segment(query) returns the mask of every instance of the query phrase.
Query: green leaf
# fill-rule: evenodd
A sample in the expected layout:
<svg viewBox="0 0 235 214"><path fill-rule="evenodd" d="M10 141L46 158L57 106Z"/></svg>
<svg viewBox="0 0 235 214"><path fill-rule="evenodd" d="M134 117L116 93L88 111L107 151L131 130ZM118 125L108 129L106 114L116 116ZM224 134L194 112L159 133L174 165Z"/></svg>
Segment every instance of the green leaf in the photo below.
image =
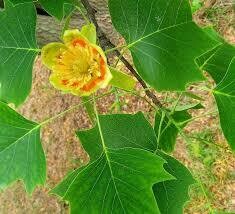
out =
<svg viewBox="0 0 235 214"><path fill-rule="evenodd" d="M156 155L141 148L145 148L149 150L153 149L157 145L154 145L156 139L153 130L142 114L140 113L134 115L115 115L99 116L98 124L93 129L77 133L83 145L90 157L91 163L87 166L77 170L72 173L59 185L51 192L59 195L70 202L71 208L71 213L112 213L113 211L117 213L160 213L151 188L155 183L171 179L172 178L163 168L164 161Z"/></svg>
<svg viewBox="0 0 235 214"><path fill-rule="evenodd" d="M223 79L232 60L235 55L235 46L227 43L223 40L217 32L210 27L207 27L202 30L207 34L207 35L221 43L221 44L215 47L215 48L199 57L196 60L197 64L204 70L208 72L210 74L217 84Z"/></svg>
<svg viewBox="0 0 235 214"><path fill-rule="evenodd" d="M164 166L165 169L172 175L176 178L175 180L163 181L165 182L155 184L153 188L156 199L160 210L162 214L182 214L183 212L183 207L185 203L189 200L188 190L190 186L191 185L195 183L195 181L190 172L184 165L174 158L161 152L156 153L158 154L164 158L167 162Z"/></svg>
<svg viewBox="0 0 235 214"><path fill-rule="evenodd" d="M140 112L134 115L123 114L105 115L100 115L99 120L102 126L102 132L105 139L107 139L106 143L108 147L113 148L113 149L127 147L134 148L138 148L146 150L153 152L155 151L157 145L156 136L152 127L150 123L144 117L143 113ZM100 146L101 142L99 130L97 126L96 126L88 131L79 131L77 134L82 143L85 150L89 153L91 161L95 160L100 156L103 151L102 147Z"/></svg>
<svg viewBox="0 0 235 214"><path fill-rule="evenodd" d="M220 122L224 135L232 149L235 150L235 135L234 131L235 123L235 115L233 111L235 107L235 95L234 91L235 85L235 72L234 74L235 68L234 64L235 52L235 46L229 44L224 41L223 40L223 44L217 47L211 51L197 59L197 63L206 71L212 76L217 85L213 91L213 94L216 100L219 112L220 118ZM221 41L222 40L216 32L210 29L207 29L207 33Z"/></svg>
<svg viewBox="0 0 235 214"><path fill-rule="evenodd" d="M158 139L158 148L168 153L172 152L174 149L176 141L179 131L175 124L170 121L164 112L160 111L161 112L157 111L155 117L155 123L154 128L156 135ZM187 121L192 118L191 116L187 111L190 109L197 109L202 107L201 104L192 104L194 105L189 105L176 107L175 111L171 114L171 116L181 129L185 127L187 125Z"/></svg>
<svg viewBox="0 0 235 214"><path fill-rule="evenodd" d="M13 6L9 1L5 0L5 9L0 14L0 20L1 24L0 33L0 99L5 101L9 103L13 103L17 105L21 104L26 98L30 91L32 82L32 69L35 58L39 51L37 48L35 36L36 18L36 12L33 4L29 3L19 4L13 7Z"/></svg>
<svg viewBox="0 0 235 214"><path fill-rule="evenodd" d="M192 8L192 12L194 13L199 10L202 6L203 5L201 0L192 0L191 6Z"/></svg>
<svg viewBox="0 0 235 214"><path fill-rule="evenodd" d="M45 11L52 16L56 17L57 19L62 20L65 15L68 15L71 11L71 5L76 5L80 3L78 2L77 4L76 0L39 0L39 1L43 8L43 9L47 10ZM17 5L22 3L33 2L33 0L9 0L15 5Z"/></svg>
<svg viewBox="0 0 235 214"><path fill-rule="evenodd" d="M24 181L27 192L32 193L37 185L44 185L46 178L46 164L45 157L40 140L40 127L38 124L28 120L24 118L19 114L12 109L6 104L2 102L0 102L0 167L0 188L4 189L13 182L20 179Z"/></svg>
<svg viewBox="0 0 235 214"><path fill-rule="evenodd" d="M155 116L155 125L154 127L156 135L157 135L159 148L160 149L168 153L170 153L174 151L174 149L179 130L178 129L168 118L163 112L157 112ZM179 123L179 128L184 128L186 125L186 123L183 123L191 118L190 114L186 111L176 111L171 115L175 122Z"/></svg>
<svg viewBox="0 0 235 214"><path fill-rule="evenodd" d="M39 0L40 3L45 10L51 15L55 17L60 20L62 20L65 15L70 13L70 9L67 8L66 12L65 9L65 5L68 4L74 4L75 1L73 0Z"/></svg>
<svg viewBox="0 0 235 214"><path fill-rule="evenodd" d="M220 118L220 122L224 135L233 151L234 149L235 151L235 134L234 130L235 126L235 111L234 113L235 105L235 55L229 66L225 75L222 80L218 83L216 87L213 91L217 104L219 112Z"/></svg>
<svg viewBox="0 0 235 214"><path fill-rule="evenodd" d="M91 43L96 44L97 38L96 32L96 28L95 28L94 24L90 23L92 24L84 25L81 30L81 34L87 38Z"/></svg>
<svg viewBox="0 0 235 214"><path fill-rule="evenodd" d="M82 100L84 104L84 106L86 110L90 120L92 124L94 124L96 120L96 116L95 115L93 102L89 101L92 99L90 98L92 97L88 96L89 97L85 96L80 98L82 99Z"/></svg>
<svg viewBox="0 0 235 214"><path fill-rule="evenodd" d="M201 64L202 69L206 71L210 74L217 84L223 79L231 62L231 61L235 55L235 47L232 45L225 43L222 44L211 51L197 59L197 62L200 66Z"/></svg>
<svg viewBox="0 0 235 214"><path fill-rule="evenodd" d="M104 139L106 141L108 149L135 148L139 151L144 151L137 148L140 148L154 152L156 149L156 138L152 127L144 117L142 113L140 113L133 115L108 115L104 116L100 115L99 117ZM177 214L182 209L183 205L188 199L188 188L191 183L194 183L192 176L188 170L179 162L173 158L157 151L157 158L158 155L168 161L164 166L164 168L178 179L167 182L165 181L154 185L154 191L160 210L158 213L163 213L168 203L169 206L169 211L175 210ZM96 166L87 177L84 177L85 181L77 183L77 176L81 176L86 167L82 167L69 174L52 192L66 199L68 193L74 204L82 197L75 192L84 190L84 186L90 181L86 179L99 172ZM102 146L100 146L101 141L98 128L97 126L87 131L81 131L77 133L84 147L90 155L91 162L96 164L96 160L102 158ZM105 199L109 201L105 201L108 205L103 206L103 212L99 212L99 209L95 210L94 213L106 213L110 213L112 209L109 208L110 201L109 196L110 192L108 190ZM136 204L129 213L153 213L146 210L139 209L140 204ZM102 197L110 184L108 183L104 189L100 188L99 195ZM132 199L136 197L133 188L127 185L126 189L130 190ZM127 163L126 157L119 156L117 160L124 161L126 165ZM141 161L143 166L145 163L145 155L142 154ZM92 191L96 191L94 186L91 193L91 199L94 195ZM73 186L73 195L68 191ZM127 182L132 181L130 178L128 173L125 174L129 176ZM132 200L126 199L127 203L132 203ZM179 194L181 198L172 198ZM95 206L101 206L102 201ZM159 204L159 200L163 200L163 203ZM134 164L138 166L139 160ZM71 213L76 213L73 208ZM118 208L117 213L122 213ZM162 186L166 187L164 192ZM138 193L141 198L142 194ZM119 174L123 174L121 170ZM148 178L147 173L145 178ZM145 142L147 138L148 143ZM79 211L82 213L87 213L85 212ZM140 131L142 126L142 132Z"/></svg>
<svg viewBox="0 0 235 214"><path fill-rule="evenodd" d="M110 71L113 77L110 82L111 85L124 90L129 91L133 91L134 88L136 84L136 82L133 78L133 77L122 72L115 69L116 68L109 67L110 69Z"/></svg>
<svg viewBox="0 0 235 214"><path fill-rule="evenodd" d="M135 65L139 74L146 82L157 90L184 90L186 84L191 82L200 81L204 79L202 74L194 60L207 51L211 49L219 43L210 37L197 26L192 20L191 8L187 0L131 0L127 1L121 0L109 0L109 8L114 26L117 30L125 39L132 54Z"/></svg>
<svg viewBox="0 0 235 214"><path fill-rule="evenodd" d="M188 92L183 92L184 95L193 99L201 101L203 101L205 100L201 97L191 92L190 92L186 91Z"/></svg>

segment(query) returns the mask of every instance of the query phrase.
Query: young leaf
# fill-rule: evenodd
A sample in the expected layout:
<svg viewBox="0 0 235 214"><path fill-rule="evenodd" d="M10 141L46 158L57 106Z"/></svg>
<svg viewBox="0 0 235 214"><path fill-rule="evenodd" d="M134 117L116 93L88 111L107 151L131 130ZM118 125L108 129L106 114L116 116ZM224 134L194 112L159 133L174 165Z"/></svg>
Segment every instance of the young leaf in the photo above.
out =
<svg viewBox="0 0 235 214"><path fill-rule="evenodd" d="M84 104L84 106L89 117L91 123L94 124L95 124L96 118L94 110L94 107L93 102L89 101L91 100L91 96L86 97L85 95L85 97L81 97L82 101Z"/></svg>
<svg viewBox="0 0 235 214"><path fill-rule="evenodd" d="M89 154L92 162L87 166L70 174L59 186L55 188L52 192L59 195L70 202L71 208L71 213L111 213L114 211L118 213L160 213L151 188L153 184L173 178L163 169L164 161L157 155L139 148L147 147L150 151L154 146L153 141L154 133L149 123L144 118L142 114L137 114L133 116L129 115L121 115L99 116L96 127L90 130L78 132L79 138ZM141 127L148 131L149 136L144 132L138 131ZM141 132L145 134L145 139L141 136ZM138 123L131 123L138 120ZM60 185L65 185L65 188Z"/></svg>
<svg viewBox="0 0 235 214"><path fill-rule="evenodd" d="M221 127L223 131L224 135L232 149L235 150L235 134L234 130L235 126L235 111L234 113L235 105L235 89L234 91L235 85L235 55L229 66L225 75L222 80L218 83L216 87L213 91L217 104L219 112L220 118Z"/></svg>
<svg viewBox="0 0 235 214"><path fill-rule="evenodd" d="M196 182L195 181L190 172L184 165L174 158L161 152L156 153L161 156L162 156L167 162L164 167L169 173L173 175L176 179L167 181L160 183L155 184L153 188L156 199L160 210L162 214L182 214L183 212L183 207L185 203L189 200L188 190L190 185L194 184Z"/></svg>
<svg viewBox="0 0 235 214"><path fill-rule="evenodd" d="M26 98L30 91L32 82L32 69L35 58L38 52L35 36L36 18L36 14L35 9L32 3L28 3L20 4L14 6L7 0L5 0L5 8L0 14L0 20L1 24L0 31L0 100L3 100L9 103L13 103L17 105L21 104Z"/></svg>
<svg viewBox="0 0 235 214"><path fill-rule="evenodd" d="M136 82L133 78L132 76L126 74L111 67L109 67L110 69L111 75L112 73L112 78L110 82L111 85L124 90L129 91L133 91L134 88L136 84Z"/></svg>
<svg viewBox="0 0 235 214"><path fill-rule="evenodd" d="M158 147L162 150L168 153L172 152L174 149L176 141L177 136L179 132L178 128L171 122L165 114L164 112L156 112L155 119L155 124L154 128L156 135L158 139ZM192 105L189 105L181 107L177 107L173 113L171 115L180 128L184 128L187 124L187 120L191 119L191 115L187 112L189 109L202 108L201 104Z"/></svg>
<svg viewBox="0 0 235 214"><path fill-rule="evenodd" d="M96 28L95 28L94 24L87 24L89 25L84 25L81 30L81 34L86 37L89 41L90 42L94 44L96 44L97 38Z"/></svg>
<svg viewBox="0 0 235 214"><path fill-rule="evenodd" d="M27 120L8 106L6 103L0 102L0 167L0 188L5 188L14 181L16 181L20 179L24 181L27 192L32 193L36 186L40 184L43 185L45 181L46 177L46 166L45 157L40 140L40 126L32 121Z"/></svg>
<svg viewBox="0 0 235 214"><path fill-rule="evenodd" d="M202 6L203 4L201 0L192 0L191 6L192 10L193 14L194 13L199 10Z"/></svg>
<svg viewBox="0 0 235 214"><path fill-rule="evenodd" d="M127 1L121 0L109 0L109 7L113 23L118 32L124 37L132 54L135 65L139 74L146 82L157 90L184 90L187 83L203 80L203 76L195 62L195 58L207 51L211 49L219 43L210 37L197 26L192 20L191 8L187 0L131 0Z"/></svg>

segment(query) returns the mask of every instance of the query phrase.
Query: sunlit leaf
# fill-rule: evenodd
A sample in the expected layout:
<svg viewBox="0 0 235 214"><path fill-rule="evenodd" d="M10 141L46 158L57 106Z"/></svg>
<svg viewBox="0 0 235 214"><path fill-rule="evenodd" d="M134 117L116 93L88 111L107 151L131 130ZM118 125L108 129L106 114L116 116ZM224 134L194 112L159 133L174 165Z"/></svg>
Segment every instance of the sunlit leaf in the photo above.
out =
<svg viewBox="0 0 235 214"><path fill-rule="evenodd" d="M111 167L114 167L115 173L119 171L118 176L122 175L123 187L119 186L121 195L127 193L124 206L133 206L130 210L124 210L128 213L162 213L165 207L168 203L171 209L176 208L176 211L180 210L188 199L187 189L193 181L190 172L172 157L162 154L157 151L156 137L153 129L149 123L144 117L142 113L133 115L100 115L99 118L104 140L109 155L109 150L120 153L116 156L117 160L113 160L114 157L111 154ZM113 213L116 202L113 203L113 194L109 186L112 184L112 181L103 179L103 176L107 176L106 165L103 169L103 174L98 174L100 170L99 164L104 166L101 159L104 158L104 153L102 143L98 126L93 127L95 128L85 131L79 131L78 135L84 147L89 154L92 163L88 167L84 166L71 173L51 192L60 196L64 199L70 201L72 214L81 209L76 205L80 199L85 200L87 184L91 186L89 191L90 196L82 208L88 210L82 211L91 213L96 208L93 212L106 213ZM142 152L145 150L152 152L158 159L159 155L169 163L163 165L168 172L173 174L178 180L172 180L173 183L169 182L159 183L159 188L153 187L157 202L160 196L164 201L163 205L158 204L159 210L150 199L149 203L142 197L147 193L143 190L136 192L135 185L133 186L133 179L141 181L140 177L136 175L136 169L141 165L149 169L149 160L153 160L151 155L147 160L145 155L150 153ZM166 197L168 193L176 195L179 189L182 184L182 192L180 192L181 198L173 202L169 202ZM159 172L158 176L162 178L162 166L154 170ZM125 213L119 207L114 210L118 213ZM146 183L150 177L147 171L145 177ZM181 169L184 176L188 176L186 179L179 175ZM167 192L162 191L162 185L165 185ZM143 209L144 202L148 208ZM123 171L122 167L126 167L127 171ZM85 172L87 177L82 180ZM132 167L130 164L131 158L133 162ZM100 211L101 204L103 209ZM101 161L98 164L97 159ZM137 189L142 187L138 185ZM83 195L79 194L84 191ZM109 208L112 203L113 207ZM97 177L95 181L93 177ZM98 196L101 200L97 200ZM152 206L153 210L149 210ZM132 176L128 173L131 172ZM95 205L91 204L92 201ZM112 163L114 161L117 163Z"/></svg>
<svg viewBox="0 0 235 214"><path fill-rule="evenodd" d="M199 10L202 6L203 4L201 0L192 0L191 2L192 12L194 13Z"/></svg>
<svg viewBox="0 0 235 214"><path fill-rule="evenodd" d="M111 85L124 90L129 91L133 91L136 84L136 82L133 78L133 77L115 69L111 67L110 66L110 71L112 75L112 78L110 82Z"/></svg>
<svg viewBox="0 0 235 214"><path fill-rule="evenodd" d="M210 37L197 26L192 20L191 9L188 0L131 0L127 1L121 0L109 0L109 7L113 23L118 32L124 37L132 54L135 65L139 74L146 82L157 90L184 90L187 83L203 80L202 74L195 61L196 58L214 47L218 42Z"/></svg>
<svg viewBox="0 0 235 214"><path fill-rule="evenodd" d="M156 155L143 149L145 146L149 150L154 147L154 133L149 123L144 118L142 114L134 115L121 115L99 116L100 123L94 128L86 131L78 132L78 135L83 145L92 160L89 165L73 172L58 186L52 191L70 202L71 209L71 213L110 213L114 212L119 213L160 213L151 188L153 184L173 178L163 169L164 161ZM141 132L138 130L142 127L146 132Z"/></svg>
<svg viewBox="0 0 235 214"><path fill-rule="evenodd" d="M4 103L0 101L0 169L0 188L3 189L5 188L13 182L19 180L23 180L26 188L27 192L32 193L36 186L44 184L46 177L46 168L45 157L40 140L40 127L38 124L28 120L24 118Z"/></svg>
<svg viewBox="0 0 235 214"><path fill-rule="evenodd" d="M13 7L11 3L6 0L5 3L5 9L0 14L0 20L1 24L0 31L0 99L5 101L9 103L13 103L17 105L21 104L26 98L30 91L32 82L32 69L35 58L39 51L37 48L35 36L36 18L36 14L35 9L32 3L19 4Z"/></svg>
<svg viewBox="0 0 235 214"><path fill-rule="evenodd" d="M97 38L96 32L96 28L95 28L94 24L87 24L89 25L84 25L81 30L81 34L87 38L91 43L96 44Z"/></svg>

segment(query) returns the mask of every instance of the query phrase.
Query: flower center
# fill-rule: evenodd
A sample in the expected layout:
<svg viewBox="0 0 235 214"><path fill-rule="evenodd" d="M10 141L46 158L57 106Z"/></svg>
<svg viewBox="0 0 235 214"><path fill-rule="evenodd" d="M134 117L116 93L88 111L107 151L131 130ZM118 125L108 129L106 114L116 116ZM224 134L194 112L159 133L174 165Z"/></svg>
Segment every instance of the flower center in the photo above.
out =
<svg viewBox="0 0 235 214"><path fill-rule="evenodd" d="M99 55L98 53L94 54L92 50L92 47L87 46L89 45L82 46L78 44L78 45L70 47L69 49L63 52L61 57L59 57L59 63L64 66L65 76L68 77L68 76L73 79L79 81L86 82L92 79L92 77L98 77L100 76L99 67Z"/></svg>

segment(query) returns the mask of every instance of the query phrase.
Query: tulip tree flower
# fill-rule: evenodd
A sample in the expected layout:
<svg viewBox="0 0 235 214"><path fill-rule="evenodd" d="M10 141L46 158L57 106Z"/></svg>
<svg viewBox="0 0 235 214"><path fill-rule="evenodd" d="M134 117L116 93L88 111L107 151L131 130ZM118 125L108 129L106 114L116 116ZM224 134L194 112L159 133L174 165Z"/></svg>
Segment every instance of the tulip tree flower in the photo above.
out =
<svg viewBox="0 0 235 214"><path fill-rule="evenodd" d="M81 32L78 30L68 30L64 32L63 39L63 43L54 42L47 45L42 49L42 61L52 72L50 77L50 81L54 87L65 92L71 93L75 95L84 96L89 96L100 88L105 88L109 83L112 77L108 66L106 57L102 49L95 44L96 38L96 34L93 25L87 25L89 26L84 26Z"/></svg>

